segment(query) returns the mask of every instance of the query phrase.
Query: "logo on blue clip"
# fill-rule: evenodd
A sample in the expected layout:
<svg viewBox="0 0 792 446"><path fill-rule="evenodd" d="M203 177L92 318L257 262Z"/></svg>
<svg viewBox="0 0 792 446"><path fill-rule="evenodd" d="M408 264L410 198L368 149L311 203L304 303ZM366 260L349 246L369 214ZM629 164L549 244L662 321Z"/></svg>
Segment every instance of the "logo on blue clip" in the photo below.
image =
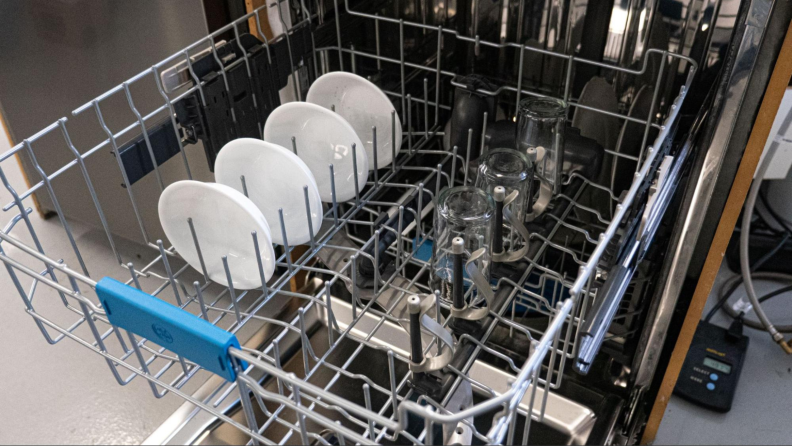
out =
<svg viewBox="0 0 792 446"><path fill-rule="evenodd" d="M168 331L168 330L156 324L152 324L152 328L157 337L161 340L169 344L173 342L173 337Z"/></svg>

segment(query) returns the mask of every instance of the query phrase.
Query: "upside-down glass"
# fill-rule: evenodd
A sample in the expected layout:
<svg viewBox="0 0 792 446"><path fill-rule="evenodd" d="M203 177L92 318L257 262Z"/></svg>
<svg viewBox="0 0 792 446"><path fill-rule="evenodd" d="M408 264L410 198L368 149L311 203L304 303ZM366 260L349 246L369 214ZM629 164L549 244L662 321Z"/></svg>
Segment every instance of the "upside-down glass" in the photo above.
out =
<svg viewBox="0 0 792 446"><path fill-rule="evenodd" d="M568 106L565 101L552 98L529 98L520 101L518 109L518 122L516 138L516 147L521 151L528 154L529 158L535 159L535 175L555 194L560 193L564 158L564 136Z"/></svg>
<svg viewBox="0 0 792 446"><path fill-rule="evenodd" d="M523 152L510 148L497 148L489 151L480 158L478 174L474 186L483 190L491 196L496 197L495 188L501 186L505 188L505 195L509 197L514 191L518 192L517 198L510 206L512 221L522 223L525 219L528 205L532 196L533 170L533 164ZM508 246L508 250L515 250L514 242L519 241L512 226L511 221L505 221L503 226L507 229L503 233L504 244L493 243L493 248L496 252L502 247ZM529 240L522 240L526 244Z"/></svg>
<svg viewBox="0 0 792 446"><path fill-rule="evenodd" d="M452 285L453 279L452 240L460 236L465 242L465 251L463 255L463 262L467 262L469 255L482 248L486 248L484 256L478 260L479 271L488 279L489 273L492 221L495 205L491 196L479 188L467 186L460 186L443 190L435 199L434 234L431 283L433 289L441 291L441 298L450 303L452 299ZM466 289L473 283L465 274L464 279Z"/></svg>
<svg viewBox="0 0 792 446"><path fill-rule="evenodd" d="M489 151L480 158L478 174L474 185L493 196L495 187L502 186L506 189L507 196L515 190L519 191L519 197L512 205L512 212L519 221L523 221L526 213L526 198L532 196L533 164L523 152L508 148L497 148Z"/></svg>

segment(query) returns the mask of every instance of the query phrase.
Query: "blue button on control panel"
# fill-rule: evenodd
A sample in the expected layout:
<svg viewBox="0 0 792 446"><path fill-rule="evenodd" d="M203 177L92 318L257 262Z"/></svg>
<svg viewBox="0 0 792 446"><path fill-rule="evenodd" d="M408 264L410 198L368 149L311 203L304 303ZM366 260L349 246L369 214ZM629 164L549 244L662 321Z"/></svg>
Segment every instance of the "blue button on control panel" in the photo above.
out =
<svg viewBox="0 0 792 446"><path fill-rule="evenodd" d="M713 381L717 381L719 377L717 374L713 373L711 374L710 375L710 380Z"/></svg>
<svg viewBox="0 0 792 446"><path fill-rule="evenodd" d="M707 383L706 387L707 387L708 390L713 391L714 391L715 387L715 384L711 383Z"/></svg>

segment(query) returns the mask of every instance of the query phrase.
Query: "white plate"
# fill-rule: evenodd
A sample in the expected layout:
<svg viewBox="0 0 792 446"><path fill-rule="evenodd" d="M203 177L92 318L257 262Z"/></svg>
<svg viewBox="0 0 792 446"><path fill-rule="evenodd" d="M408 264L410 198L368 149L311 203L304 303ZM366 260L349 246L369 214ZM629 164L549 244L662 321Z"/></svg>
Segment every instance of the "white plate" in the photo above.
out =
<svg viewBox="0 0 792 446"><path fill-rule="evenodd" d="M384 93L375 85L364 78L351 73L343 72L332 72L319 77L311 86L306 97L306 102L316 104L328 109L335 105L335 111L347 120L354 129L359 137L364 142L369 160L369 167L374 170L373 151L373 138L372 127L377 126L377 167L382 168L390 165L393 160L392 139L393 127L391 113L395 110L392 103ZM398 153L402 140L402 125L396 113L396 148L394 152Z"/></svg>
<svg viewBox="0 0 792 446"><path fill-rule="evenodd" d="M192 218L203 258L210 279L225 286L229 285L221 257L226 255L234 287L240 289L252 289L261 287L261 279L251 232L256 230L265 277L270 280L275 268L275 255L271 242L270 230L266 220L255 204L241 193L225 185L187 180L173 183L164 190L159 199L158 210L161 224L166 235L181 257L198 271L203 271L188 223L188 218Z"/></svg>
<svg viewBox="0 0 792 446"><path fill-rule="evenodd" d="M272 112L266 122L264 130L264 140L288 148L292 147L291 136L296 137L297 155L308 165L316 180L322 201L332 202L331 184L329 170L329 165L334 164L336 198L339 203L355 198L355 178L353 165L352 144L356 144L358 180L360 192L365 187L368 176L368 159L362 143L349 123L340 115L317 105L303 102L292 102L281 105Z"/></svg>
<svg viewBox="0 0 792 446"><path fill-rule="evenodd" d="M310 241L309 227L305 201L304 186L308 186L308 194L313 232L316 236L321 227L323 214L321 200L315 179L307 165L290 150L275 144L252 138L241 138L230 142L221 149L215 162L215 177L217 182L244 193L240 177L244 174L248 196L261 211L271 228L273 243L284 245L278 210L282 208L288 241L290 245L304 244Z"/></svg>

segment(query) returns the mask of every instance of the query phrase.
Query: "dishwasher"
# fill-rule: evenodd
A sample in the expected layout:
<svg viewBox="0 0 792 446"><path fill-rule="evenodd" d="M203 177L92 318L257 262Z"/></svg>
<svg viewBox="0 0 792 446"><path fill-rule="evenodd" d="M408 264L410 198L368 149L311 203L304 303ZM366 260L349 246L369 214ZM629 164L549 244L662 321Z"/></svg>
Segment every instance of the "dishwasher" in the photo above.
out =
<svg viewBox="0 0 792 446"><path fill-rule="evenodd" d="M769 1L539 0L276 0L249 11L184 49L102 94L0 156L0 178L8 194L4 210L17 214L0 233L0 256L28 314L49 343L76 342L101 357L120 386L144 379L157 399L172 393L185 402L145 443L150 444L632 444L638 442L657 391L659 369L679 292L699 232L714 190L729 177L731 132L750 103L749 80L775 35L764 38L774 15L788 17L790 7ZM324 203L324 222L306 245L277 247L276 275L255 291L223 286L190 267L166 240L150 212L164 185L211 169L221 145L237 137L260 137L269 114L283 102L304 100L313 80L331 71L348 71L370 80L392 100L404 139L390 166L374 168L350 201ZM453 304L430 279L436 199L448 187L473 185L480 154L512 144L521 98L554 98L567 104L563 173L544 212L526 225L529 233L521 257L497 266L483 316L471 321L455 316ZM95 214L108 259L85 257L61 203L78 201ZM136 236L119 235L96 183L111 167L120 179L125 220ZM34 204L49 209L64 235L59 241L38 238L30 218ZM106 135L98 144L82 148L70 137L71 120L90 120ZM17 154L36 173L23 190L11 184L1 167ZM53 167L35 147L45 142L67 148L72 161ZM123 249L134 237L150 255L128 256ZM124 295L129 308L105 300L107 293ZM123 116L109 116L108 103L122 104ZM144 94L158 99L144 109L135 98ZM173 304L157 316L158 301ZM200 320L206 332L186 330ZM81 187L60 180L68 173ZM144 180L160 188L141 190ZM423 362L413 361L416 345ZM422 317L410 318L416 304Z"/></svg>

